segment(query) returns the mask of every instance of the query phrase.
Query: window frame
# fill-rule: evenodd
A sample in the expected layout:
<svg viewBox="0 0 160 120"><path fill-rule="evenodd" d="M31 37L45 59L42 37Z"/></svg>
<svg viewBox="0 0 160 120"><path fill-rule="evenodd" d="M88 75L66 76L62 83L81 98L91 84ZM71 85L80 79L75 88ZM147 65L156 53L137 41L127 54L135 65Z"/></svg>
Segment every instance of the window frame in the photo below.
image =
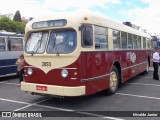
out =
<svg viewBox="0 0 160 120"><path fill-rule="evenodd" d="M128 43L127 40L128 42L127 32L125 32L121 31L121 46L122 50L124 50L128 49ZM123 47L123 43L122 39L124 39L125 37L125 42L126 44L124 49ZM125 35L125 36L122 35L126 34Z"/></svg>
<svg viewBox="0 0 160 120"><path fill-rule="evenodd" d="M8 38L8 49L9 51L23 51L23 39L22 38ZM17 41L19 40L20 41L20 44ZM19 49L16 48L20 47ZM12 47L15 46L15 48ZM13 42L13 41L15 41ZM14 42L16 42L14 43ZM21 48L21 49L20 49Z"/></svg>
<svg viewBox="0 0 160 120"><path fill-rule="evenodd" d="M103 27L95 25L94 28L94 35L95 49L98 50L108 50L109 49L108 36L108 28L107 27ZM104 37L104 41L102 42L101 43L100 38L97 44L98 45L99 43L99 46L96 47L96 36L101 36L102 37L103 36ZM106 46L101 48L101 44L102 45L105 44Z"/></svg>
<svg viewBox="0 0 160 120"><path fill-rule="evenodd" d="M129 33L128 32L127 41L127 49L133 50L133 34ZM131 48L129 48L129 45L131 45ZM131 42L130 44L128 43ZM130 37L130 38L129 39L129 37Z"/></svg>
<svg viewBox="0 0 160 120"><path fill-rule="evenodd" d="M25 46L25 52L29 54L43 54L46 50L46 46L48 42L49 32L50 31L38 31L30 33L28 37L27 36L27 40ZM36 52L34 51L28 51L27 49L27 45L29 41L28 41L30 38L32 34L34 34L35 33L41 33L42 34L41 39L41 41L43 37L44 36L42 35L47 33L48 35L45 43L44 48L42 52L37 52L39 48L35 50L37 51ZM35 45L34 47L37 46L39 40L38 40ZM41 42L43 42L42 40ZM30 40L30 42L31 42L31 41ZM41 44L41 43L40 42L40 44ZM34 49L34 48L33 47L33 49ZM34 52L36 53L33 53Z"/></svg>
<svg viewBox="0 0 160 120"><path fill-rule="evenodd" d="M113 42L113 45L114 50L121 50L121 31L119 30L112 29ZM116 40L118 37L119 41L119 48L117 48L114 46L115 44L114 43L115 39L114 41L115 38L113 37L116 37ZM115 34L115 36L114 35L114 31L115 31L119 34Z"/></svg>
<svg viewBox="0 0 160 120"><path fill-rule="evenodd" d="M86 24L82 24L81 27L81 46L84 48L91 48L93 45L93 26L91 25ZM84 44L84 39L86 36L84 38L84 32L82 32L87 30L86 29L86 27L90 27L91 28L90 31L90 39L89 43L91 44L88 45ZM84 29L85 27L85 30L82 29ZM87 32L85 32L85 33L86 33Z"/></svg>
<svg viewBox="0 0 160 120"><path fill-rule="evenodd" d="M4 37L0 37L1 40L3 40L4 44L2 42L2 46L5 48L2 50L0 50L0 52L2 52L6 51L6 41Z"/></svg>
<svg viewBox="0 0 160 120"><path fill-rule="evenodd" d="M72 29L62 29L60 30L52 30L50 33L48 40L47 48L46 49L46 53L49 54L68 54L73 52L77 47L77 41L78 43L77 38L77 34L76 30ZM74 32L75 34L75 39L72 40L76 40L72 42L75 42L74 48L70 51L58 53L55 53L48 50L49 49L49 45L51 37L52 32L56 32L54 33L58 32L62 32L65 31ZM52 41L54 42L56 41ZM67 34L68 34L68 33L67 32ZM67 37L68 37L68 36L67 35ZM68 40L68 42L69 42L69 41ZM55 44L56 43L54 43L54 44Z"/></svg>

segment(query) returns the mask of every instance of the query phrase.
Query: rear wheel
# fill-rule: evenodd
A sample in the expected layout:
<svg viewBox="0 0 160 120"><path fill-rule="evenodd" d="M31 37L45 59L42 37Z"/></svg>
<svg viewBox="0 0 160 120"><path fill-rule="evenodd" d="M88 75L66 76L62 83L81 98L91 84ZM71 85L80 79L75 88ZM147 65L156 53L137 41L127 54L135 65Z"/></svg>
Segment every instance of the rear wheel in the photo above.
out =
<svg viewBox="0 0 160 120"><path fill-rule="evenodd" d="M146 65L146 69L143 73L143 75L148 74L149 70L149 62L147 61Z"/></svg>
<svg viewBox="0 0 160 120"><path fill-rule="evenodd" d="M117 68L114 66L113 65L110 75L109 84L109 88L107 90L108 95L109 94L113 94L117 91L119 83L119 76Z"/></svg>
<svg viewBox="0 0 160 120"><path fill-rule="evenodd" d="M145 71L147 75L149 71L149 62L147 60L146 71Z"/></svg>

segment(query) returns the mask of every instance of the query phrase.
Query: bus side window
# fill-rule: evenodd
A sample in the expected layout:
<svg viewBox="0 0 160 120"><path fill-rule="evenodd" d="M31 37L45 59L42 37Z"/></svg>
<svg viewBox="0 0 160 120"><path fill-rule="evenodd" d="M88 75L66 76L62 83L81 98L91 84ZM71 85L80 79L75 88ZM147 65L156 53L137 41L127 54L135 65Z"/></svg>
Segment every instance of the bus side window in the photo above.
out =
<svg viewBox="0 0 160 120"><path fill-rule="evenodd" d="M118 50L121 49L120 38L120 31L116 30L113 30L113 34L112 32L113 36L113 44L114 50Z"/></svg>
<svg viewBox="0 0 160 120"><path fill-rule="evenodd" d="M151 49L152 48L152 44L150 39L148 37L147 40L147 49Z"/></svg>
<svg viewBox="0 0 160 120"><path fill-rule="evenodd" d="M10 39L6 40L8 41L8 46L7 44L8 50L9 51L11 51L11 43Z"/></svg>
<svg viewBox="0 0 160 120"><path fill-rule="evenodd" d="M121 39L122 45L122 49L127 49L127 33L125 32L121 32Z"/></svg>
<svg viewBox="0 0 160 120"><path fill-rule="evenodd" d="M89 47L93 46L93 31L92 26L87 25L83 25L81 26L81 30L82 36L81 34L82 38L82 46L85 47Z"/></svg>
<svg viewBox="0 0 160 120"><path fill-rule="evenodd" d="M98 26L94 26L94 30L95 42L95 49L106 49L104 50L108 49L108 29L107 28Z"/></svg>
<svg viewBox="0 0 160 120"><path fill-rule="evenodd" d="M133 43L132 38L132 34L128 33L128 49L133 49Z"/></svg>
<svg viewBox="0 0 160 120"><path fill-rule="evenodd" d="M9 47L8 47L10 51L22 51L23 49L23 43L21 38L12 38L8 41L11 41L9 43Z"/></svg>
<svg viewBox="0 0 160 120"><path fill-rule="evenodd" d="M146 49L146 38L144 36L143 41L143 49Z"/></svg>
<svg viewBox="0 0 160 120"><path fill-rule="evenodd" d="M6 50L5 43L5 39L4 38L0 38L0 51L5 51Z"/></svg>
<svg viewBox="0 0 160 120"><path fill-rule="evenodd" d="M133 37L134 49L137 49L137 35L133 35Z"/></svg>
<svg viewBox="0 0 160 120"><path fill-rule="evenodd" d="M137 48L140 49L141 49L141 36L138 36L137 44Z"/></svg>

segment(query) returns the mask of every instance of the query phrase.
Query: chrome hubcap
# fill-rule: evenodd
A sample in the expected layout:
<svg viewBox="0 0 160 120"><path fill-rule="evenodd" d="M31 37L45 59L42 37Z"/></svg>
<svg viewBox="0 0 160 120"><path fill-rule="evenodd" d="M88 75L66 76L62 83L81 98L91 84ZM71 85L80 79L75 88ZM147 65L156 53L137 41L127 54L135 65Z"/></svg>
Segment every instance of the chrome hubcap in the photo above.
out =
<svg viewBox="0 0 160 120"><path fill-rule="evenodd" d="M113 90L116 89L117 83L117 76L116 72L112 71L110 74L110 84L109 84L111 89Z"/></svg>

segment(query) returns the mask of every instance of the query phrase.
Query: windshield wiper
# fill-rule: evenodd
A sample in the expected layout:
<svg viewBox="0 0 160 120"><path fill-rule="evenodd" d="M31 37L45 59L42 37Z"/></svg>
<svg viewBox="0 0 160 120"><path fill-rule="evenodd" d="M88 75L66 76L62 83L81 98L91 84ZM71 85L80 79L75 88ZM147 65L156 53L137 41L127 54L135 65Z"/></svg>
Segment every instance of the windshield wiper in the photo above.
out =
<svg viewBox="0 0 160 120"><path fill-rule="evenodd" d="M38 40L38 41L34 47L32 52L31 50L31 53L32 55L36 53L39 48L40 48L42 43L42 39Z"/></svg>
<svg viewBox="0 0 160 120"><path fill-rule="evenodd" d="M61 42L63 43L59 43L55 45L55 52L58 57L60 53L62 53L63 50L65 46L65 42ZM61 49L62 51L60 51Z"/></svg>
<svg viewBox="0 0 160 120"><path fill-rule="evenodd" d="M58 35L56 33L55 35L54 42L54 46L52 47L56 50L54 50L57 56L59 56L59 52L57 51L59 51L59 47L57 46L60 44L56 44L56 40L58 39L56 39Z"/></svg>
<svg viewBox="0 0 160 120"><path fill-rule="evenodd" d="M59 44L56 44L55 49L56 47L56 51L54 52L56 52L56 56L59 56Z"/></svg>

